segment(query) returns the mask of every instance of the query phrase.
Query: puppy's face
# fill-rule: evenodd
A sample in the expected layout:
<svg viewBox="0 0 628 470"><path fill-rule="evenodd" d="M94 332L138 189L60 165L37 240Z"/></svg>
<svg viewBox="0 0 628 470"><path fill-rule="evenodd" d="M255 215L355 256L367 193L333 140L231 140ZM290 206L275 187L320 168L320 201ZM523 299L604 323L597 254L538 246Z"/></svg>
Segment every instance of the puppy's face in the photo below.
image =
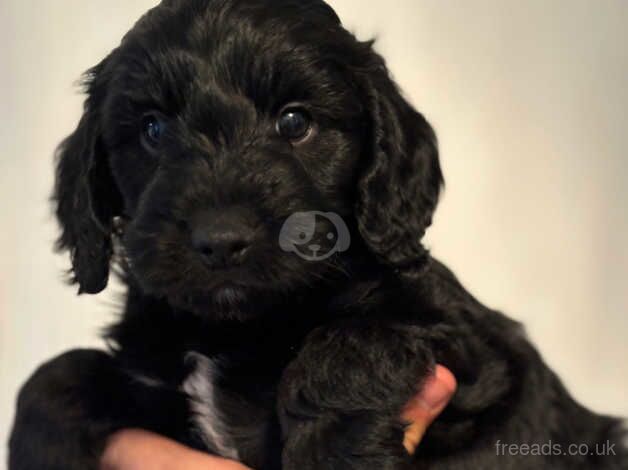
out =
<svg viewBox="0 0 628 470"><path fill-rule="evenodd" d="M198 313L238 315L262 308L262 304L331 279L350 268L354 257L370 256L401 271L414 272L424 255L419 242L435 204L441 179L433 135L427 123L401 97L369 43L359 43L341 27L333 11L319 1L167 1L144 16L113 53L89 73L87 109L79 128L61 147L56 193L58 214L64 229L60 244L72 250L75 277L84 291L96 292L105 285L111 247L112 219L119 216L127 221L122 240L132 277L146 293L167 299L173 306ZM333 214L306 228L309 246L332 256L301 257L284 246L299 246L300 230L292 223L299 214ZM338 220L352 232L354 247L327 235L338 232Z"/></svg>

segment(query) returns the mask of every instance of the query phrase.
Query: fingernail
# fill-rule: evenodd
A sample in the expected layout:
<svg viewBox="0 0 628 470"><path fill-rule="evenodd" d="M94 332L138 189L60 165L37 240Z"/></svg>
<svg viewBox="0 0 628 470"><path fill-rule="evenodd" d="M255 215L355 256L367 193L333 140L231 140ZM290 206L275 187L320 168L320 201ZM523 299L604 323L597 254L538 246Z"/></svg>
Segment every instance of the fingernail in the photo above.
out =
<svg viewBox="0 0 628 470"><path fill-rule="evenodd" d="M438 410L446 404L455 391L455 379L450 371L443 366L437 365L434 374L427 379L422 389L419 399L425 406L428 410Z"/></svg>

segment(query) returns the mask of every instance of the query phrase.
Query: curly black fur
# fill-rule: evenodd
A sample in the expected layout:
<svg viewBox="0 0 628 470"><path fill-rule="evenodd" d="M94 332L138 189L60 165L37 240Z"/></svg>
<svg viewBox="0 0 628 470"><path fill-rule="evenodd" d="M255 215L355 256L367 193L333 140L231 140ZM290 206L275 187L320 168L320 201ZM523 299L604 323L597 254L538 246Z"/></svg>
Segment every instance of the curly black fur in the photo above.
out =
<svg viewBox="0 0 628 470"><path fill-rule="evenodd" d="M124 315L107 332L109 351L73 350L43 365L21 389L10 447L10 470L95 470L107 436L124 427L143 427L202 450L238 458L255 469L628 469L619 420L594 414L575 403L527 340L519 325L476 301L444 266L429 256L420 241L432 218L442 183L435 134L425 119L402 97L371 42L359 42L343 28L334 12L320 0L166 0L146 14L107 58L87 73L85 111L76 131L59 147L55 200L62 231L58 246L72 254L72 280L82 292L97 293L106 286L112 261L118 265L129 290ZM352 237L350 248L322 262L311 262L280 249L277 238L283 222L298 211L334 212L346 221ZM448 408L431 427L415 456L407 455L402 445L401 409L437 362L455 373L460 387ZM220 266L204 264L190 240L197 220L222 220L235 214L253 237L244 259ZM277 135L277 115L290 102L305 109L314 122L309 137L298 143ZM497 442L520 444L587 444L592 455L500 455ZM167 126L158 146L149 149L141 136L146 115L158 115ZM604 456L594 455L607 442L615 446ZM315 228L322 234L331 228L323 222Z"/></svg>

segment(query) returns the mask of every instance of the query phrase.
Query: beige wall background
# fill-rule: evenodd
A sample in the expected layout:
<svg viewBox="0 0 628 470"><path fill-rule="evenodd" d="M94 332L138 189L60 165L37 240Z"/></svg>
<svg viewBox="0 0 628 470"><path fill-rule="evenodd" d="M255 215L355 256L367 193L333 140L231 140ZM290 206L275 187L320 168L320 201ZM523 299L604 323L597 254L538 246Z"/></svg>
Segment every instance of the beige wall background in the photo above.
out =
<svg viewBox="0 0 628 470"><path fill-rule="evenodd" d="M471 291L484 302L524 322L532 339L578 400L598 411L628 415L628 341L628 156L626 152L628 119L628 2L624 0L468 0L336 0L332 2L348 27L362 37L379 36L378 46L407 95L429 118L439 134L447 188L428 239L433 252L449 264ZM78 298L60 279L69 261L50 250L57 231L47 201L52 185L52 155L54 147L77 124L82 99L73 84L81 72L101 59L154 0L111 0L99 2L78 0L1 0L0 5L0 393L0 469L4 463L4 445L12 422L15 393L36 365L67 348L100 344L98 329L113 317L120 288L115 286L99 296Z"/></svg>

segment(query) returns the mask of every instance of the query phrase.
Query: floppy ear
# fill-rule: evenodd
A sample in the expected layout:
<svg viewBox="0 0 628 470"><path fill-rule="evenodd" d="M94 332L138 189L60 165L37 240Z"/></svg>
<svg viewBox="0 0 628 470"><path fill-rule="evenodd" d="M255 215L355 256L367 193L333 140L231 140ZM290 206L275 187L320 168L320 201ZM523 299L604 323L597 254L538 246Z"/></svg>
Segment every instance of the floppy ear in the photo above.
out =
<svg viewBox="0 0 628 470"><path fill-rule="evenodd" d="M429 257L421 242L426 229L430 225L443 180L439 162L436 137L433 130L424 117L405 100L390 77L382 58L373 52L374 65L366 72L362 72L361 87L367 101L370 129L370 153L359 180L356 213L359 230L368 247L380 260L394 269L401 275L410 279L418 277Z"/></svg>
<svg viewBox="0 0 628 470"><path fill-rule="evenodd" d="M105 61L85 73L84 84L89 95L84 105L84 112L76 130L60 144L56 154L56 179L53 200L56 204L56 213L62 232L57 242L57 248L69 250L72 262L72 270L71 283L79 283L79 293L98 293L106 287L109 273L109 262L112 252L112 243L111 238L113 217L120 212L120 197L112 178L105 149L101 137L101 124L100 109L106 85L102 72Z"/></svg>

